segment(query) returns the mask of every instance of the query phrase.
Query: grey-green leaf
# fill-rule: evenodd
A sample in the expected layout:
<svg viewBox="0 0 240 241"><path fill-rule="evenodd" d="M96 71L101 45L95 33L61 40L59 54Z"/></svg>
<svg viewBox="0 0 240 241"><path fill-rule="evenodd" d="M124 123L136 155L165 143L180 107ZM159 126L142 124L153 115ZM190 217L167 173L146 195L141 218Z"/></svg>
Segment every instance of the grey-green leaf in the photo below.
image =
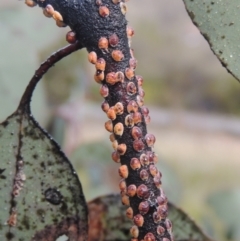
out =
<svg viewBox="0 0 240 241"><path fill-rule="evenodd" d="M106 196L100 197L88 203L89 213L89 241L129 241L130 239L129 229L133 225L131 220L127 219L125 214L126 208L122 205L120 195L114 194ZM174 204L168 203L169 211L168 218L172 221L173 227L173 233L176 241L213 241L208 237L202 231L189 216L180 209L173 205Z"/></svg>
<svg viewBox="0 0 240 241"><path fill-rule="evenodd" d="M193 220L183 211L181 209L170 203L169 204L169 219L172 221L173 225L173 230L174 236L176 241L213 241L213 240L209 238Z"/></svg>
<svg viewBox="0 0 240 241"><path fill-rule="evenodd" d="M183 0L190 17L199 29L208 42L211 48L220 61L221 61L222 65L226 67L229 72L239 80L240 80L240 43L239 38L240 30L239 7L239 0L223 1L225 0L204 0L200 1L196 0Z"/></svg>
<svg viewBox="0 0 240 241"><path fill-rule="evenodd" d="M60 237L71 240L86 240L87 230L87 208L81 185L77 176L70 163L54 140L41 128L31 115L19 108L16 112L0 125L0 200L1 204L0 211L0 240L7 241L25 241L56 240Z"/></svg>

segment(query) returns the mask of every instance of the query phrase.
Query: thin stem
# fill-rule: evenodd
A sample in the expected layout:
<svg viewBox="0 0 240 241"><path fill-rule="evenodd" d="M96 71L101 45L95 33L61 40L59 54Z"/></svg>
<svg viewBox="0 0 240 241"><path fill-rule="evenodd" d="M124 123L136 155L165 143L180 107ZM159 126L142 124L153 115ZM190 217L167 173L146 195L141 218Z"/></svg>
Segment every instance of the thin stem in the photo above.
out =
<svg viewBox="0 0 240 241"><path fill-rule="evenodd" d="M78 50L82 48L82 45L78 42L75 43L67 46L66 46L52 54L46 61L42 63L38 69L36 70L34 75L30 81L20 101L18 108L18 110L24 110L28 112L30 112L30 104L33 92L34 91L37 84L43 76L52 66L63 58Z"/></svg>

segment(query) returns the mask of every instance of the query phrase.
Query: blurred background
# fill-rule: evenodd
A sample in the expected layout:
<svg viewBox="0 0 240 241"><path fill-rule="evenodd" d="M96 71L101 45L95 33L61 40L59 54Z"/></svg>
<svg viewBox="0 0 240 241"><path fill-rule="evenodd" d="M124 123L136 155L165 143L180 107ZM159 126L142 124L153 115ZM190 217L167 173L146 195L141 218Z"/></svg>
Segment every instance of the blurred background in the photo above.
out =
<svg viewBox="0 0 240 241"><path fill-rule="evenodd" d="M129 23L135 30L135 35L131 41L138 64L136 73L144 77L145 103L150 109L151 121L148 127L150 133L154 133L157 139L155 150L159 157L158 165L163 174L163 185L170 200L189 214L205 231L217 240L240 240L240 190L239 186L240 180L240 84L221 65L188 16L181 0L133 0L127 3L129 10L127 16ZM93 79L94 66L88 64L86 50L80 50L55 65L39 84L34 94L32 108L35 117L51 134L60 144L79 174L87 200L105 194L118 191L118 182L117 165L111 161L111 146L108 133L104 128L104 123L107 119L100 107L103 98L99 95L99 87ZM28 8L23 1L0 0L0 118L1 122L16 109L20 98L28 82L40 63L56 50L66 45L65 34L70 28L61 29L55 26L55 21L44 17L40 8Z"/></svg>

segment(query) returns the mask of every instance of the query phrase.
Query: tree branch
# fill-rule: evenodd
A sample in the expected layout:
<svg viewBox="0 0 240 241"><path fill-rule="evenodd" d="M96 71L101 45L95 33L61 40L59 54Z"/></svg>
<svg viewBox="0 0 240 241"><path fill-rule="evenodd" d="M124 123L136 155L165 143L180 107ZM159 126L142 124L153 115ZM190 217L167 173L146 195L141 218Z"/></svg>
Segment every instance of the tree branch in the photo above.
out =
<svg viewBox="0 0 240 241"><path fill-rule="evenodd" d="M89 61L95 65L96 71L94 77L95 81L101 85L100 89L100 93L105 99L101 107L106 113L109 120L105 124L106 129L111 132L110 138L115 149L112 155L113 161L121 163L119 173L122 179L119 185L121 190L122 202L128 207L126 215L133 220L134 224L131 229L132 241L172 241L171 226L170 222L167 218L167 199L161 187L161 174L156 167L157 158L152 148L155 141L155 137L147 132L146 124L150 119L147 108L143 104L144 92L142 88L142 78L135 75L136 61L130 48L129 44L129 40L133 34L133 30L127 27L127 22L125 16L127 9L124 0L33 0L40 6L44 8L45 14L55 19L58 26L68 25L76 34L77 39L89 52Z"/></svg>

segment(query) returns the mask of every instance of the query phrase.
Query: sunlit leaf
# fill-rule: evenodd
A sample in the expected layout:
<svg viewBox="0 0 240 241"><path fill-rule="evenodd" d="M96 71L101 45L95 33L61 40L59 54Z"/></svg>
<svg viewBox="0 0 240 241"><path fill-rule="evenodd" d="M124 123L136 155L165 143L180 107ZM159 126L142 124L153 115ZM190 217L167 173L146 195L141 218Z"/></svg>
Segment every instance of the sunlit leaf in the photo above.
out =
<svg viewBox="0 0 240 241"><path fill-rule="evenodd" d="M240 69L239 65L240 57L240 50L239 37L240 31L239 8L239 0L223 1L225 0L204 0L200 1L196 0L182 0L185 2L186 8L191 18L200 30L203 35L209 43L211 48L215 54L221 62L228 70L231 73L239 80L240 78Z"/></svg>
<svg viewBox="0 0 240 241"><path fill-rule="evenodd" d="M120 195L115 195L111 195L105 196L95 199L88 203L89 211L89 222L90 226L89 235L89 241L129 241L130 237L129 230L132 225L132 221L127 218L125 214L126 208L122 205ZM213 241L207 237L189 216L181 210L169 202L169 218L173 224L173 230L175 241Z"/></svg>

